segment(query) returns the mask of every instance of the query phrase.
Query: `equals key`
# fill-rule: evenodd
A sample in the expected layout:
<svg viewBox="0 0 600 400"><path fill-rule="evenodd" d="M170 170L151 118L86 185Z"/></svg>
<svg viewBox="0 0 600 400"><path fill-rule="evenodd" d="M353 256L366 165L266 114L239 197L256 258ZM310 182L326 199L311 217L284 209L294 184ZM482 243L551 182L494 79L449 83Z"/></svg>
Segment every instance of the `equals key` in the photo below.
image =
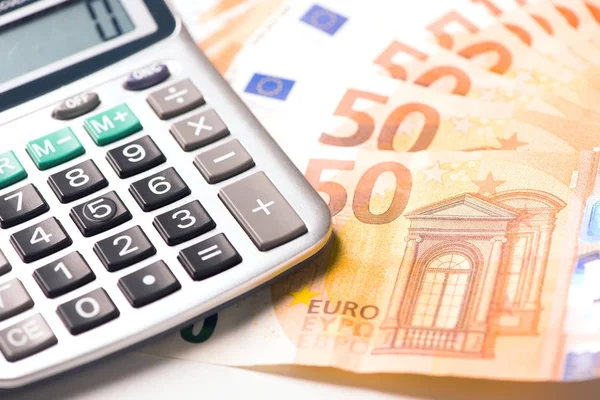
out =
<svg viewBox="0 0 600 400"><path fill-rule="evenodd" d="M194 280L198 281L206 279L216 275L240 263L242 259L235 249L231 244L224 234L219 234L194 245L181 251L178 258L183 267Z"/></svg>

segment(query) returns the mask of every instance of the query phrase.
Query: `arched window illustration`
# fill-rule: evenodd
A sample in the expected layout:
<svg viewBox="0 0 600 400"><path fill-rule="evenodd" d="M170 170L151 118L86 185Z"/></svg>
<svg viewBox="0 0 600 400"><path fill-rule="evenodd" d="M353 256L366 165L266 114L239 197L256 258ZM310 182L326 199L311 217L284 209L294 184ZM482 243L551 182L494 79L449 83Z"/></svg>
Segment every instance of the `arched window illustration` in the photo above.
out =
<svg viewBox="0 0 600 400"><path fill-rule="evenodd" d="M418 294L409 323L412 327L427 328L452 329L456 328L464 311L470 282L473 271L473 266L469 258L459 252L447 252L432 259L425 267L418 290Z"/></svg>

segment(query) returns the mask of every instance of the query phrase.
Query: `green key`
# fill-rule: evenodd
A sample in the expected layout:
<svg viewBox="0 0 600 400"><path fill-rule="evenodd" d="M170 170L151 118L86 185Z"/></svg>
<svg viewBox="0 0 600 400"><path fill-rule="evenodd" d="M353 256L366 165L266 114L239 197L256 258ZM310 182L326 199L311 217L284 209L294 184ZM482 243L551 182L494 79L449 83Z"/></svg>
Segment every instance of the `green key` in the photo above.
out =
<svg viewBox="0 0 600 400"><path fill-rule="evenodd" d="M13 151L10 151L0 154L0 190L7 187L26 178L28 175L27 173L15 155Z"/></svg>
<svg viewBox="0 0 600 400"><path fill-rule="evenodd" d="M97 145L102 146L109 144L142 130L142 126L138 119L126 104L122 104L86 119L84 123L85 128Z"/></svg>
<svg viewBox="0 0 600 400"><path fill-rule="evenodd" d="M45 170L66 162L85 153L85 150L71 129L67 127L37 139L29 142L26 149L32 159L40 170Z"/></svg>

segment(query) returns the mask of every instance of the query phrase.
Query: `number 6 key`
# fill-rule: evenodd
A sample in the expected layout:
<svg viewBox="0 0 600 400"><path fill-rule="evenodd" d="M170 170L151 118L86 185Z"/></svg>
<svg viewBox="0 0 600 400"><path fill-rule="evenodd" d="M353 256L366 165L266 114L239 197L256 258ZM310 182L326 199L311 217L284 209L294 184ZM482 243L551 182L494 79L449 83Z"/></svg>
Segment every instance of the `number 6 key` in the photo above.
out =
<svg viewBox="0 0 600 400"><path fill-rule="evenodd" d="M173 167L160 172L136 182L132 184L129 190L144 212L152 211L172 203L189 195L191 191Z"/></svg>

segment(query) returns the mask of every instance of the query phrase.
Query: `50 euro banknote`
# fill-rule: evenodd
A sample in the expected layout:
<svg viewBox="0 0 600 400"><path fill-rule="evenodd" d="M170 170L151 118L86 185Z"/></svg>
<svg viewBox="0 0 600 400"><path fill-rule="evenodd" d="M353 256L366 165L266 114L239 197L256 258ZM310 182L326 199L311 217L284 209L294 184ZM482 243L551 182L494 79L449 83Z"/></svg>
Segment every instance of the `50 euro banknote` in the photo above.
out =
<svg viewBox="0 0 600 400"><path fill-rule="evenodd" d="M526 83L528 78L511 79L488 71L434 43L431 33L427 36L406 28L402 29L384 25L368 35L364 35L369 19L356 12L355 18L348 19L331 11L338 21L338 30L332 32L332 38L325 38L320 27L307 23L308 17L316 12L309 2L301 1L283 6L247 44L227 73L229 80L257 115L271 107L274 114L280 112L280 103L299 90L297 86L311 80L319 84L314 94L303 93L307 102L312 101L312 97L328 96L336 91L331 89L340 75L348 76L352 70L355 76L375 74L383 74L399 82L406 81L441 92L476 98L485 101L516 103L522 106L530 106L534 97L536 104L544 103L551 109L559 110L567 118L582 121L600 121L592 102L600 98L587 84L582 85L581 97L575 103L562 94L561 84L547 79L544 84ZM508 38L519 44L519 40L510 33ZM271 97L272 101L261 100L255 96ZM298 116L305 116L304 112L298 111ZM525 51L536 55L525 47Z"/></svg>
<svg viewBox="0 0 600 400"><path fill-rule="evenodd" d="M404 153L364 150L357 153L320 147L308 155L306 176L329 204L334 220L335 239L317 261L212 317L212 335L206 340L193 340L194 335L203 336L202 322L182 336L175 335L142 350L148 353L196 361L233 365L293 364L336 367L357 372L383 372L452 375L494 379L527 380L585 379L596 375L599 364L581 364L569 340L581 343L581 338L570 337L564 328L568 292L578 256L578 234L585 224L586 201L597 185L598 155L592 152L531 153L506 151ZM587 333L586 345L599 347L598 324Z"/></svg>
<svg viewBox="0 0 600 400"><path fill-rule="evenodd" d="M449 95L384 76L346 73L334 65L329 65L337 74L323 67L321 77L309 69L299 70L291 57L292 62L264 62L257 67L256 63L236 71L231 81L233 87L243 93L243 97L272 135L302 170L305 153L315 144L319 143L341 148L365 148L402 151L443 150L470 150L570 151L591 150L598 146L600 139L593 116L579 121L564 118L572 107L560 109L531 97L519 104L510 104L480 101L466 97ZM283 99L264 94L264 88L270 84L289 87L289 91ZM286 76L296 76L294 80L273 78L283 71L287 71Z"/></svg>

